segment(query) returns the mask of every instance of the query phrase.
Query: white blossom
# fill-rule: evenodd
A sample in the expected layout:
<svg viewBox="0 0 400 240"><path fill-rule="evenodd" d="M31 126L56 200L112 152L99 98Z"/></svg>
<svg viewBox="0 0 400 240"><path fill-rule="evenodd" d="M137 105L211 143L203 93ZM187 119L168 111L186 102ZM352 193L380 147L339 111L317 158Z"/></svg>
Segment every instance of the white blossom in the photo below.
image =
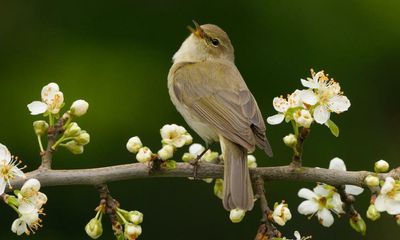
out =
<svg viewBox="0 0 400 240"><path fill-rule="evenodd" d="M387 161L383 160L378 160L380 161L375 162L374 167L375 172L381 173L386 172L389 170L389 163Z"/></svg>
<svg viewBox="0 0 400 240"><path fill-rule="evenodd" d="M376 209L380 212L384 212L385 211L390 214L392 215L396 215L400 214L400 182L395 180L391 177L386 177L385 181L382 187L381 188L380 193L376 199L375 202Z"/></svg>
<svg viewBox="0 0 400 240"><path fill-rule="evenodd" d="M303 127L308 128L309 128L312 123L314 120L311 115L311 114L308 110L302 109L300 111L300 109L293 113L293 118L296 122L298 124Z"/></svg>
<svg viewBox="0 0 400 240"><path fill-rule="evenodd" d="M89 103L84 100L82 100L80 99L73 102L70 108L70 111L71 115L79 117L85 115L87 111L89 106Z"/></svg>
<svg viewBox="0 0 400 240"><path fill-rule="evenodd" d="M0 143L0 195L4 193L6 185L8 184L9 188L12 188L10 181L16 178L16 177L25 178L25 174L22 172L21 168L18 167L19 163L18 159L14 158L9 151L6 146Z"/></svg>
<svg viewBox="0 0 400 240"><path fill-rule="evenodd" d="M12 223L11 230L18 235L22 235L24 233L28 235L32 232L34 233L40 226L41 228L41 220L39 217L39 210L32 205L30 204L22 204L18 207L18 211L20 215L20 217L18 218Z"/></svg>
<svg viewBox="0 0 400 240"><path fill-rule="evenodd" d="M286 135L283 139L283 141L287 146L292 148L296 146L297 144L297 139L295 135L293 134L290 134Z"/></svg>
<svg viewBox="0 0 400 240"><path fill-rule="evenodd" d="M96 239L98 238L102 235L103 231L102 223L101 220L97 219L97 217L95 217L90 220L85 227L85 231L89 237L90 236L92 239Z"/></svg>
<svg viewBox="0 0 400 240"><path fill-rule="evenodd" d="M142 231L142 229L140 225L138 225L130 223L125 223L125 227L124 232L125 239L129 240L133 240L137 239L138 236L141 235Z"/></svg>
<svg viewBox="0 0 400 240"><path fill-rule="evenodd" d="M256 159L254 155L248 155L247 158L247 162L248 168L256 168L257 166L257 164Z"/></svg>
<svg viewBox="0 0 400 240"><path fill-rule="evenodd" d="M43 87L41 93L41 97L42 101L34 101L31 103L27 105L27 106L31 113L31 115L36 115L46 113L57 114L60 110L64 103L64 99L63 94L60 90L59 92L59 86L55 83L49 83L49 84Z"/></svg>
<svg viewBox="0 0 400 240"><path fill-rule="evenodd" d="M379 186L379 184L380 182L378 177L377 176L369 175L364 179L364 183L368 186L370 187L374 187Z"/></svg>
<svg viewBox="0 0 400 240"><path fill-rule="evenodd" d="M233 208L230 212L230 220L234 223L238 223L242 221L245 215L246 211L238 208L234 209Z"/></svg>
<svg viewBox="0 0 400 240"><path fill-rule="evenodd" d="M168 125L164 125L161 129L160 132L162 139L162 143L165 144L171 145L177 148L179 148L185 145L191 144L193 140L193 139L189 133L188 133L184 127L176 125L177 124L166 124Z"/></svg>
<svg viewBox="0 0 400 240"><path fill-rule="evenodd" d="M331 112L340 113L348 110L351 104L349 100L346 96L342 95L341 89L339 84L333 80L328 78L323 71L316 73L312 72L312 78L308 78L307 80L301 79L303 86L312 89L315 93L318 101L309 105L314 105L316 106L313 113L313 116L316 122L320 124L325 124L329 120Z"/></svg>
<svg viewBox="0 0 400 240"><path fill-rule="evenodd" d="M126 214L126 216L128 221L132 223L137 225L143 222L143 214L141 212L137 211L131 211Z"/></svg>
<svg viewBox="0 0 400 240"><path fill-rule="evenodd" d="M135 154L136 153L140 150L139 149L143 147L143 145L139 137L138 136L134 136L129 139L126 145L127 150L130 152Z"/></svg>
<svg viewBox="0 0 400 240"><path fill-rule="evenodd" d="M337 157L335 157L335 158L331 160L329 165L329 169L332 169L342 171L347 171L346 168L346 166L343 160ZM347 194L356 195L357 195L361 194L364 190L363 188L353 185L345 185L345 190Z"/></svg>
<svg viewBox="0 0 400 240"><path fill-rule="evenodd" d="M37 209L40 210L42 207L47 201L47 196L43 193L39 191L41 186L40 187L40 182L36 179L31 179L27 180L23 185L17 195L20 206L24 204L29 204L33 206Z"/></svg>
<svg viewBox="0 0 400 240"><path fill-rule="evenodd" d="M171 145L164 145L158 152L159 157L163 160L166 160L172 157L174 152L174 147Z"/></svg>
<svg viewBox="0 0 400 240"><path fill-rule="evenodd" d="M339 215L340 214L344 213L342 206L343 202L341 201L340 196L333 187L325 184L316 186L313 191L305 188L299 189L298 196L305 199L298 207L298 213L305 215L312 215L317 214L318 219L321 224L326 227L330 227L334 221L331 211Z"/></svg>
<svg viewBox="0 0 400 240"><path fill-rule="evenodd" d="M279 204L275 203L273 214L272 212L272 217L275 222L276 223L281 226L284 226L288 220L289 221L292 217L292 216L287 204L283 202Z"/></svg>
<svg viewBox="0 0 400 240"><path fill-rule="evenodd" d="M151 150L147 147L144 147L140 148L136 156L137 161L143 163L149 162L152 158L152 154Z"/></svg>
<svg viewBox="0 0 400 240"><path fill-rule="evenodd" d="M194 160L206 150L205 147L200 144L196 143L192 143L189 148L189 152L184 154L182 158L183 161L188 162L192 161ZM214 152L209 149L203 154L200 160L201 161L211 162L215 162L218 158L219 155L218 152Z"/></svg>

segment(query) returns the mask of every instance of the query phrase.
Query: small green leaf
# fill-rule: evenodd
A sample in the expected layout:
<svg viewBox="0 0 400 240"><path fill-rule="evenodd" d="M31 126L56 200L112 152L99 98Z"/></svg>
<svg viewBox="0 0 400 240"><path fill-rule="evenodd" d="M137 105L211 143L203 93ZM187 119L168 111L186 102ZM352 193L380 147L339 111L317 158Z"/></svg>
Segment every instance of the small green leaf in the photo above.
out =
<svg viewBox="0 0 400 240"><path fill-rule="evenodd" d="M165 168L170 169L175 169L176 167L176 161L172 160L169 160L165 161L163 165L164 165Z"/></svg>
<svg viewBox="0 0 400 240"><path fill-rule="evenodd" d="M337 125L331 120L330 119L326 122L328 123L326 123L330 130L332 134L336 137L340 136L339 135L339 129Z"/></svg>

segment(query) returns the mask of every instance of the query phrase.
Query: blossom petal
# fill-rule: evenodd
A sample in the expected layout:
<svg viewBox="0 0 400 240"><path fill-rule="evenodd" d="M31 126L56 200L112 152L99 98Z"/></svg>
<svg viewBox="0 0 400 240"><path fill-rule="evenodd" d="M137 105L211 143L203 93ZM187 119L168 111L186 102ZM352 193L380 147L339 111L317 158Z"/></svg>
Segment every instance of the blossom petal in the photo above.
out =
<svg viewBox="0 0 400 240"><path fill-rule="evenodd" d="M347 194L356 195L354 196L361 194L364 190L363 188L353 185L345 185L345 191Z"/></svg>
<svg viewBox="0 0 400 240"><path fill-rule="evenodd" d="M57 92L59 92L59 88L58 84L54 83L49 83L49 84L43 87L41 92L41 96L43 101L48 104L50 104L54 97Z"/></svg>
<svg viewBox="0 0 400 240"><path fill-rule="evenodd" d="M289 106L289 102L285 99L281 97L275 97L273 100L273 106L276 111L281 113L285 113L288 110Z"/></svg>
<svg viewBox="0 0 400 240"><path fill-rule="evenodd" d="M4 181L5 180L1 178L0 181L0 195L4 193L5 189L7 183Z"/></svg>
<svg viewBox="0 0 400 240"><path fill-rule="evenodd" d="M386 197L381 195L378 195L378 196L375 201L375 206L377 210L377 211L382 212L386 211L386 206L385 201L386 203Z"/></svg>
<svg viewBox="0 0 400 240"><path fill-rule="evenodd" d="M400 214L400 201L397 201L393 199L387 199L386 202L386 210L389 214L393 215L397 215Z"/></svg>
<svg viewBox="0 0 400 240"><path fill-rule="evenodd" d="M334 158L330 161L329 168L330 169L344 171L346 171L346 166L343 160L337 157Z"/></svg>
<svg viewBox="0 0 400 240"><path fill-rule="evenodd" d="M13 174L13 175L21 178L25 178L26 177L22 170L20 169L16 166L14 166L14 168L13 166L11 170Z"/></svg>
<svg viewBox="0 0 400 240"><path fill-rule="evenodd" d="M11 228L12 232L16 233L18 235L22 235L25 231L26 233L27 227L26 222L19 218L15 220L14 221L12 224Z"/></svg>
<svg viewBox="0 0 400 240"><path fill-rule="evenodd" d="M332 193L332 190L327 188L328 186L324 184L319 184L321 185L318 185L313 189L315 194L319 196L326 197Z"/></svg>
<svg viewBox="0 0 400 240"><path fill-rule="evenodd" d="M334 222L334 219L331 213L328 209L324 208L322 208L322 209L318 211L318 218L321 224L326 227L330 227Z"/></svg>
<svg viewBox="0 0 400 240"><path fill-rule="evenodd" d="M329 100L327 105L329 109L330 110L336 113L340 113L346 111L347 111L350 106L351 105L349 100L346 96L340 95L336 95L332 97Z"/></svg>
<svg viewBox="0 0 400 240"><path fill-rule="evenodd" d="M267 122L271 125L275 125L280 123L284 120L285 116L284 114L278 114L271 116L267 118Z"/></svg>
<svg viewBox="0 0 400 240"><path fill-rule="evenodd" d="M322 124L326 123L329 118L330 118L330 113L327 108L323 105L318 105L314 110L314 118L317 123Z"/></svg>
<svg viewBox="0 0 400 240"><path fill-rule="evenodd" d="M31 115L36 115L41 114L46 112L48 108L48 105L42 102L38 101L35 101L27 105L28 108L31 113Z"/></svg>
<svg viewBox="0 0 400 240"><path fill-rule="evenodd" d="M303 102L309 105L315 105L318 101L318 99L314 91L310 90L303 90L301 93L301 98L302 102Z"/></svg>
<svg viewBox="0 0 400 240"><path fill-rule="evenodd" d="M312 191L306 188L303 188L299 190L298 195L301 198L307 199L309 200L317 197L317 195Z"/></svg>
<svg viewBox="0 0 400 240"><path fill-rule="evenodd" d="M391 191L392 191L393 187L394 189L395 184L395 180L391 177L386 177L385 181L381 189L380 193L382 194L386 194Z"/></svg>
<svg viewBox="0 0 400 240"><path fill-rule="evenodd" d="M319 206L317 202L312 200L304 200L298 207L298 212L301 214L305 215L309 215L313 214L318 211Z"/></svg>
<svg viewBox="0 0 400 240"><path fill-rule="evenodd" d="M331 210L338 214L340 214L345 213L343 209L343 203L339 194L338 193L334 193L332 197L329 201L329 204L332 209Z"/></svg>
<svg viewBox="0 0 400 240"><path fill-rule="evenodd" d="M4 161L6 165L7 164L11 161L11 154L7 147L4 145L0 143L0 161Z"/></svg>
<svg viewBox="0 0 400 240"><path fill-rule="evenodd" d="M317 82L313 82L313 80L312 79L308 80L301 79L301 82L303 86L311 89L317 89L319 87Z"/></svg>
<svg viewBox="0 0 400 240"><path fill-rule="evenodd" d="M37 179L31 178L33 179L28 179L23 185L21 188L21 194L26 195L32 195L33 193L37 193L40 189L40 183Z"/></svg>

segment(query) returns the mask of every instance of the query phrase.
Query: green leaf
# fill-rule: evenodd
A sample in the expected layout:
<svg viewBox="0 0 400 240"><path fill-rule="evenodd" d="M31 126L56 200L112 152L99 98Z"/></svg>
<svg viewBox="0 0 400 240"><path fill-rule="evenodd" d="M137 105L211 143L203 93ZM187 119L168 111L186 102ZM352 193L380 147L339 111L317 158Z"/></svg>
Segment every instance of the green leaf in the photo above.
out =
<svg viewBox="0 0 400 240"><path fill-rule="evenodd" d="M340 136L339 135L339 129L337 125L331 120L330 119L326 122L328 123L326 123L330 130L332 134L336 137Z"/></svg>
<svg viewBox="0 0 400 240"><path fill-rule="evenodd" d="M171 169L175 169L176 167L176 161L172 160L169 160L165 161L163 165L166 167L164 168Z"/></svg>

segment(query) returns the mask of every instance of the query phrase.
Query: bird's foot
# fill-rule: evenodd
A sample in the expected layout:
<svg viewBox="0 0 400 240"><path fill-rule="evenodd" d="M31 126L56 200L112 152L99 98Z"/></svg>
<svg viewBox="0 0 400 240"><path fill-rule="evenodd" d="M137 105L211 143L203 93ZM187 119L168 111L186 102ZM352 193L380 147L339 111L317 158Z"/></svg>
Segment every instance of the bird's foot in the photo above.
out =
<svg viewBox="0 0 400 240"><path fill-rule="evenodd" d="M198 179L197 174L198 168L200 164L199 162L203 154L203 153L199 155L198 155L195 159L189 162L193 167L193 177L196 181Z"/></svg>

